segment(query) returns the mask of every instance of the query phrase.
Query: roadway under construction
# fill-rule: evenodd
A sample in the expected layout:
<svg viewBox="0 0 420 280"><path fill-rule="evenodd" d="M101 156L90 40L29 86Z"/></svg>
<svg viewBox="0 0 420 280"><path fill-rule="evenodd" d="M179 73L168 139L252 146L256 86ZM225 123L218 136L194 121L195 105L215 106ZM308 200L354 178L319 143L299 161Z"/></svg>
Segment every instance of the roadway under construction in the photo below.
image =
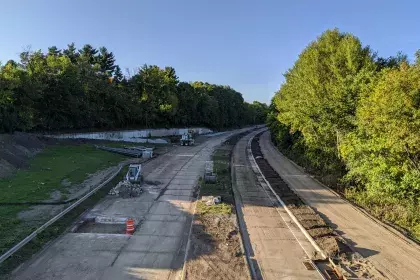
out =
<svg viewBox="0 0 420 280"><path fill-rule="evenodd" d="M186 257L200 178L215 148L235 134L247 132L236 144L232 153L230 168L237 220L242 242L243 253L250 270L249 277L255 279L420 279L420 249L416 243L382 224L320 183L280 153L271 142L269 133L264 127L254 130L248 129L238 130L214 136L193 146L180 146L142 165L144 180L143 192L139 196L130 198L110 197L105 198L81 217L85 221L98 221L84 227L78 227L64 234L14 272L12 279L185 279L184 268L188 261ZM123 225L128 218L134 219L135 229L133 235L125 234Z"/></svg>

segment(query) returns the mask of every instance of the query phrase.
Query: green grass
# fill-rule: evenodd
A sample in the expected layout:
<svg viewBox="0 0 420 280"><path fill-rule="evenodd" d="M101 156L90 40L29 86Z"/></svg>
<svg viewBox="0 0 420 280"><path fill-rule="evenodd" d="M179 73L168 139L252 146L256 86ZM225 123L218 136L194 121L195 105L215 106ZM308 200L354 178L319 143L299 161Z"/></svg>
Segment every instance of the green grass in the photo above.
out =
<svg viewBox="0 0 420 280"><path fill-rule="evenodd" d="M201 180L200 196L221 196L222 200L222 203L215 205L207 206L203 201L199 201L197 205L197 214L207 215L208 214L231 214L233 210L233 196L231 186L231 179L229 166L230 160L230 156L233 146L226 143L218 149L213 153L212 158L214 162L214 171L217 175L217 179L216 183L207 183Z"/></svg>
<svg viewBox="0 0 420 280"><path fill-rule="evenodd" d="M96 149L92 145L85 144L72 146L64 145L48 147L42 152L37 155L30 161L28 169L18 171L14 176L4 179L0 179L0 191L2 194L0 198L0 203L5 202L37 202L48 199L52 191L57 190L61 190L65 191L66 187L61 186L62 179L67 179L73 184L77 184L83 182L89 174L116 164L126 158L120 155Z"/></svg>
<svg viewBox="0 0 420 280"><path fill-rule="evenodd" d="M109 191L113 187L118 183L122 176L126 173L128 168L126 167L112 180L105 186L99 190L89 198L82 203L77 207L68 213L41 233L21 249L0 265L0 279L9 279L8 274L19 265L30 258L33 254L37 253L40 249L50 241L57 237L68 229L77 218L84 212L100 201ZM6 235L2 231L0 242L3 242L8 239L13 242L13 244L22 239L36 228L26 228L25 230L19 231L19 235L13 235L12 231ZM9 208L14 208L15 206Z"/></svg>
<svg viewBox="0 0 420 280"><path fill-rule="evenodd" d="M66 195L66 187L61 185L62 179L67 179L73 184L77 184L82 182L87 178L89 174L121 162L125 157L120 155L96 149L91 145L84 144L82 145L64 145L50 146L30 160L28 169L23 170L19 170L13 176L6 179L0 179L0 203L20 202L39 202L49 199L52 191L59 190ZM12 206L10 205L0 205L0 254L5 252L11 247L37 228L41 224L52 217L42 217L45 218L37 221L25 222L21 221L17 216L19 212L31 208L27 205ZM41 241L49 238L40 236ZM118 181L123 176L117 176Z"/></svg>
<svg viewBox="0 0 420 280"><path fill-rule="evenodd" d="M228 204L224 203L208 206L203 201L199 201L197 204L197 213L200 214L204 215L211 214L226 214L230 215L232 212L232 206Z"/></svg>

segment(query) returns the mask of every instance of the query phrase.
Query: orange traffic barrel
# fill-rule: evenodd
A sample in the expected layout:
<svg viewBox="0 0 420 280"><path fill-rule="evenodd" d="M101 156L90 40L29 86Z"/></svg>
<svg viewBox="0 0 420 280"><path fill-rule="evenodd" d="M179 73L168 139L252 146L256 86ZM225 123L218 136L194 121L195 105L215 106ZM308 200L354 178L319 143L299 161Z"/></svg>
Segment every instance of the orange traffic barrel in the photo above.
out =
<svg viewBox="0 0 420 280"><path fill-rule="evenodd" d="M134 223L134 219L130 218L129 217L126 221L126 234L128 234L132 235L134 232L135 228Z"/></svg>

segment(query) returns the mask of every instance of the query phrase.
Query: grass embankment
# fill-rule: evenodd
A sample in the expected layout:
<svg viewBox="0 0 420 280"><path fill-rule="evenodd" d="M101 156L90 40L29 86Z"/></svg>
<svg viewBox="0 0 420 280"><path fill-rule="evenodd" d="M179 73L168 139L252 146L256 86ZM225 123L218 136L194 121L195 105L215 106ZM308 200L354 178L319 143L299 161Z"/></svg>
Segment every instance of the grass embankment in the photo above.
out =
<svg viewBox="0 0 420 280"><path fill-rule="evenodd" d="M49 199L52 192L58 190L63 194L62 199L66 198L66 187L61 184L64 179L74 184L83 182L89 174L117 164L126 157L96 149L90 145L84 144L82 145L64 145L50 146L30 160L28 169L19 171L12 177L5 179L0 179L0 190L2 194L0 198L0 203L42 202ZM22 262L27 259L47 242L64 231L72 222L75 218L101 198L107 191L121 179L121 175L94 195L54 224L6 261L0 265L0 275L8 272ZM52 217L45 217L45 221L38 221L34 223L24 221L18 218L18 213L30 209L30 205L0 205L0 254L5 252L37 228L40 224Z"/></svg>

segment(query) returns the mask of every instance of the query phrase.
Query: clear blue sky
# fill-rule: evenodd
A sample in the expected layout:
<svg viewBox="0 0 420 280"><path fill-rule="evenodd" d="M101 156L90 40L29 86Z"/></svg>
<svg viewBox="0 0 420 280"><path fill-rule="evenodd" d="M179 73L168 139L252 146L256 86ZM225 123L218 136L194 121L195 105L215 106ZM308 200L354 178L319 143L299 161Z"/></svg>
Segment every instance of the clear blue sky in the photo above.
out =
<svg viewBox="0 0 420 280"><path fill-rule="evenodd" d="M355 1L301 1L263 0L259 1L237 0L153 0L111 1L75 0L71 1L43 0L33 1L3 0L0 6L0 61L5 62L9 59L16 59L19 52L30 44L32 50L45 49L49 46L65 47L67 43L74 42L80 48L85 42L97 47L104 45L115 54L118 64L123 68L133 69L145 63L162 66L174 66L181 81L197 80L229 85L243 94L246 101L258 100L267 103L283 81L283 73L292 66L298 55L307 44L327 29L337 27L342 31L353 33L382 56L386 57L402 51L411 57L420 46L420 3L416 1L359 0Z"/></svg>

